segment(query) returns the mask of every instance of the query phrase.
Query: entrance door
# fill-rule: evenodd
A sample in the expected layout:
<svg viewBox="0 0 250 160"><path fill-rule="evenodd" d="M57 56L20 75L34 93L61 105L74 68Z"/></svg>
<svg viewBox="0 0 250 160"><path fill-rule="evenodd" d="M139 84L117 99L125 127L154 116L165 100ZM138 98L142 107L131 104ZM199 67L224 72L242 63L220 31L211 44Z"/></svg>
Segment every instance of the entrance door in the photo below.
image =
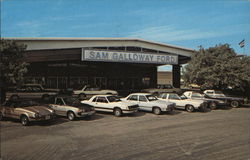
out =
<svg viewBox="0 0 250 160"><path fill-rule="evenodd" d="M94 84L95 86L93 87L103 88L101 89L106 88L107 88L107 78L103 77L95 77L95 81Z"/></svg>

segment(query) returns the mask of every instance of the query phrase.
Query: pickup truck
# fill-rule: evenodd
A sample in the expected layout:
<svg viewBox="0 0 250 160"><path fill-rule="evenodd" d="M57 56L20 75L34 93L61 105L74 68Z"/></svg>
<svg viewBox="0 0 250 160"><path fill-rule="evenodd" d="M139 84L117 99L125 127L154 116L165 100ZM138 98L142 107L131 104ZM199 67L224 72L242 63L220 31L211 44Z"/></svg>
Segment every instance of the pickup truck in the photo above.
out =
<svg viewBox="0 0 250 160"><path fill-rule="evenodd" d="M83 99L90 98L94 95L118 95L117 91L111 90L102 90L99 88L94 88L90 87L87 85L85 85L85 86L81 88L78 90L73 90L73 96L77 96L79 99Z"/></svg>
<svg viewBox="0 0 250 160"><path fill-rule="evenodd" d="M184 109L188 112L192 112L196 110L197 109L201 111L205 111L208 106L208 102L204 100L194 99L183 99L180 97L175 93L163 93L159 95L159 99L169 102L177 103L176 104L176 108Z"/></svg>

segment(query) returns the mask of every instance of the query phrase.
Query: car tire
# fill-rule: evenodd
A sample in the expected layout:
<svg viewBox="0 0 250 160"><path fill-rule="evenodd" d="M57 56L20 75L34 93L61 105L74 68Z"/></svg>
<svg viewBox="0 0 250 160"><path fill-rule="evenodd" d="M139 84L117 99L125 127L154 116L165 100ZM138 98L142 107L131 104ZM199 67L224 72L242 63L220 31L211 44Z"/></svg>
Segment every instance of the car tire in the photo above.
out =
<svg viewBox="0 0 250 160"><path fill-rule="evenodd" d="M215 102L211 102L209 105L209 107L212 111L213 110L217 108L217 106Z"/></svg>
<svg viewBox="0 0 250 160"><path fill-rule="evenodd" d="M10 99L12 100L16 100L20 98L19 97L18 95L12 95Z"/></svg>
<svg viewBox="0 0 250 160"><path fill-rule="evenodd" d="M29 120L27 116L23 115L22 115L20 119L21 122L23 126L28 126L29 122Z"/></svg>
<svg viewBox="0 0 250 160"><path fill-rule="evenodd" d="M160 115L161 113L161 109L158 107L154 107L153 109L153 113L157 115Z"/></svg>
<svg viewBox="0 0 250 160"><path fill-rule="evenodd" d="M0 111L0 121L4 120L2 119L4 118L2 113Z"/></svg>
<svg viewBox="0 0 250 160"><path fill-rule="evenodd" d="M81 99L85 99L86 97L86 95L84 93L80 93L82 94L79 94L78 98Z"/></svg>
<svg viewBox="0 0 250 160"><path fill-rule="evenodd" d="M230 106L234 108L240 107L239 106L239 102L237 101L231 101Z"/></svg>
<svg viewBox="0 0 250 160"><path fill-rule="evenodd" d="M117 117L120 117L122 114L122 110L119 108L115 108L113 112L115 113L113 114Z"/></svg>
<svg viewBox="0 0 250 160"><path fill-rule="evenodd" d="M194 107L192 105L188 105L185 107L187 112L193 112L194 111Z"/></svg>
<svg viewBox="0 0 250 160"><path fill-rule="evenodd" d="M75 118L75 114L71 111L70 110L67 114L67 118L71 121L73 121Z"/></svg>

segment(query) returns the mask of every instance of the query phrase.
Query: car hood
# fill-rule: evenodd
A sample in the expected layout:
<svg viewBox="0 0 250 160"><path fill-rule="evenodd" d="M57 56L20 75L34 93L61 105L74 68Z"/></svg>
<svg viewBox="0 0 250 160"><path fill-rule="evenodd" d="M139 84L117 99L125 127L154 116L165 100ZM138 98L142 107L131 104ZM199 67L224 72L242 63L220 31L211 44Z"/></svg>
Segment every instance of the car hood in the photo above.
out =
<svg viewBox="0 0 250 160"><path fill-rule="evenodd" d="M81 103L77 104L68 105L69 107L73 107L76 108L83 109L87 111L89 110L93 110L95 108L93 107L87 106Z"/></svg>
<svg viewBox="0 0 250 160"><path fill-rule="evenodd" d="M244 98L236 97L215 97L213 98L224 100L244 100Z"/></svg>
<svg viewBox="0 0 250 160"><path fill-rule="evenodd" d="M153 101L149 101L152 103L157 103L163 105L167 105L165 104L169 105L174 104L173 102L161 100L157 99L159 100Z"/></svg>
<svg viewBox="0 0 250 160"><path fill-rule="evenodd" d="M25 112L25 110L30 112L37 113L41 115L47 115L52 113L52 111L46 107L44 106L31 106L29 107L23 107L18 109L20 110L24 110Z"/></svg>
<svg viewBox="0 0 250 160"><path fill-rule="evenodd" d="M182 101L191 102L198 103L202 103L208 100L202 99L183 99L185 100L180 100Z"/></svg>
<svg viewBox="0 0 250 160"><path fill-rule="evenodd" d="M118 93L114 90L101 90L99 91L105 92Z"/></svg>
<svg viewBox="0 0 250 160"><path fill-rule="evenodd" d="M135 105L138 103L127 101L120 101L116 102L111 102L111 103L119 105L128 106Z"/></svg>

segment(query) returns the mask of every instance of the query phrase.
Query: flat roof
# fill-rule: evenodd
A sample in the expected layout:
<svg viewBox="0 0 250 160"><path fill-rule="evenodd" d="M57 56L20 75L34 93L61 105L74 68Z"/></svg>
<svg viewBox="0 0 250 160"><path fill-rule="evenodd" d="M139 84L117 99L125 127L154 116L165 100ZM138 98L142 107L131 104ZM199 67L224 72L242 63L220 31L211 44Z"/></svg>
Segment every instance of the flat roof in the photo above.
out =
<svg viewBox="0 0 250 160"><path fill-rule="evenodd" d="M94 41L98 40L107 41L114 40L119 41L140 41L155 44L169 47L174 48L190 51L194 51L194 49L187 48L174 45L167 44L163 43L146 40L138 38L123 38L103 37L2 37L2 39L24 41L53 41L57 40L64 41Z"/></svg>

